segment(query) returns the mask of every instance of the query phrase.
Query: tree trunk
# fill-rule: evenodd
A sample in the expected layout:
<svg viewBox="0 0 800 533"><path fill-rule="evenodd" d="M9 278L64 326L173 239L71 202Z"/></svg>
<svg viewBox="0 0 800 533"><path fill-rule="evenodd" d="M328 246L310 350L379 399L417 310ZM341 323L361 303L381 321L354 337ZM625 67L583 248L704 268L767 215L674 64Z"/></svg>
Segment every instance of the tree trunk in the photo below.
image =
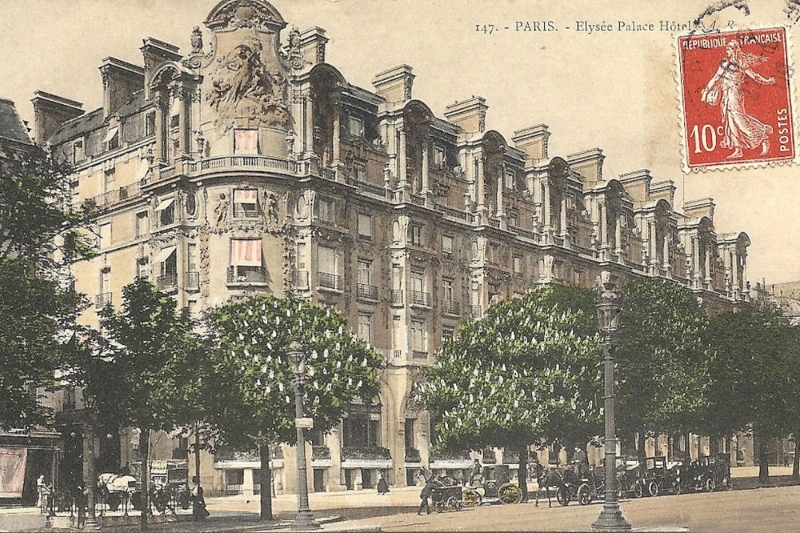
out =
<svg viewBox="0 0 800 533"><path fill-rule="evenodd" d="M142 457L141 480L141 503L142 507L141 511L140 530L148 531L149 491L149 463L148 465L149 452L150 430L142 428L140 432L139 439L140 444L139 447Z"/></svg>
<svg viewBox="0 0 800 533"><path fill-rule="evenodd" d="M767 483L769 478L768 451L768 442L767 438L763 436L759 436L758 452L759 462L759 481L762 483Z"/></svg>
<svg viewBox="0 0 800 533"><path fill-rule="evenodd" d="M268 443L263 443L259 446L260 464L260 520L272 521L273 519L271 485L271 472L269 464L270 456Z"/></svg>
<svg viewBox="0 0 800 533"><path fill-rule="evenodd" d="M646 440L646 432L641 430L638 434L637 445L637 457L639 462L642 463L646 460L646 452L645 448Z"/></svg>
<svg viewBox="0 0 800 533"><path fill-rule="evenodd" d="M521 446L519 451L518 472L518 478L519 484L522 494L521 503L526 503L529 501L528 486L528 455L529 449L528 445Z"/></svg>
<svg viewBox="0 0 800 533"><path fill-rule="evenodd" d="M793 458L793 462L792 479L796 481L800 481L800 454L796 453L798 452L797 440L800 435L800 431L795 433L795 442Z"/></svg>
<svg viewBox="0 0 800 533"><path fill-rule="evenodd" d="M716 435L714 435L709 437L710 443L710 449L709 451L710 455L715 456L719 453L719 437Z"/></svg>

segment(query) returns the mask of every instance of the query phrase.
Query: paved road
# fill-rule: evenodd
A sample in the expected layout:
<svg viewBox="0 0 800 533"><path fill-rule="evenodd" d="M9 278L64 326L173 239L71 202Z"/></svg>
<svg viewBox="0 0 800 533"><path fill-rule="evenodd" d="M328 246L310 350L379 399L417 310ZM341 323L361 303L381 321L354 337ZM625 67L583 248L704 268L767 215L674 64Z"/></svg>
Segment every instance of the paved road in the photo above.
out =
<svg viewBox="0 0 800 533"><path fill-rule="evenodd" d="M667 527L687 527L692 532L787 533L800 531L800 486L669 496L622 501L621 506L624 515L635 528L653 529ZM379 525L385 532L439 531L585 531L597 517L602 507L601 503L582 507L573 503L565 508L555 504L551 509L541 503L537 508L533 503L509 506L491 505L455 512L417 516L416 512L345 522L342 526Z"/></svg>

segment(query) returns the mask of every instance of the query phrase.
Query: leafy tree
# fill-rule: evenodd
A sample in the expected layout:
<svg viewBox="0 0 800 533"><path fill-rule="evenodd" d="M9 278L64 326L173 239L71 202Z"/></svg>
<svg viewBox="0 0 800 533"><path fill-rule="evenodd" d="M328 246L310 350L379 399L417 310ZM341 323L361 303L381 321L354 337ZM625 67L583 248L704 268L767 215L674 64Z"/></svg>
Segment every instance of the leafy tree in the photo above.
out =
<svg viewBox="0 0 800 533"><path fill-rule="evenodd" d="M596 294L592 291L572 286L549 286L534 290L523 297L504 301L490 308L485 319L460 325L456 339L445 342L435 365L424 369L426 380L422 395L428 407L436 416L437 447L447 450L480 449L487 445L517 448L520 453L520 484L527 501L526 476L529 444L563 438L575 443L584 443L600 432L602 421L602 358L595 307Z"/></svg>
<svg viewBox="0 0 800 533"><path fill-rule="evenodd" d="M86 391L96 398L99 411L122 427L137 427L141 430L139 447L142 458L143 487L147 487L149 477L148 462L150 430L168 429L197 417L198 395L195 378L203 352L202 344L194 332L186 310L178 312L175 300L144 279L138 279L133 283L123 288L123 302L119 313L108 306L101 313L101 324L109 339L100 358L95 358L86 379ZM142 529L147 529L147 490L143 490Z"/></svg>
<svg viewBox="0 0 800 533"><path fill-rule="evenodd" d="M219 430L226 443L237 450L259 448L261 460L261 519L272 519L269 461L269 443L293 443L296 439L292 364L287 355L290 344L297 340L305 347L308 382L304 389L305 414L314 419L314 427L326 432L338 424L347 406L359 398L367 403L376 397L380 389L378 370L383 364L382 356L350 333L345 316L305 300L279 299L267 294L223 305L210 311L207 322L212 347L210 364L211 372L206 382L208 399L212 403L209 419Z"/></svg>
<svg viewBox="0 0 800 533"><path fill-rule="evenodd" d="M54 161L47 152L38 147L0 140L0 319L0 427L28 428L47 423L51 413L40 404L36 388L57 389L54 373L63 368L70 347L68 331L73 327L79 307L84 303L80 296L65 283L64 261L78 254L87 255L90 249L77 231L84 220L82 213L72 212L66 207L70 198L65 168Z"/></svg>
<svg viewBox="0 0 800 533"><path fill-rule="evenodd" d="M708 372L705 363L708 351L702 337L706 322L694 294L687 288L652 278L630 280L624 287L622 327L615 340L618 387L617 423L621 432L631 435L638 432L639 438L638 454L644 456L644 435L679 430L686 432L697 428L701 415L705 409L705 388L708 381Z"/></svg>
<svg viewBox="0 0 800 533"><path fill-rule="evenodd" d="M800 371L798 367L798 329L789 325L776 311L767 309L746 309L741 311L721 314L711 319L708 333L709 341L713 348L710 360L709 413L706 425L721 436L742 429L751 422L760 446L756 452L759 459L759 478L765 482L769 475L766 444L769 438L783 436L797 430L796 414L800 401Z"/></svg>

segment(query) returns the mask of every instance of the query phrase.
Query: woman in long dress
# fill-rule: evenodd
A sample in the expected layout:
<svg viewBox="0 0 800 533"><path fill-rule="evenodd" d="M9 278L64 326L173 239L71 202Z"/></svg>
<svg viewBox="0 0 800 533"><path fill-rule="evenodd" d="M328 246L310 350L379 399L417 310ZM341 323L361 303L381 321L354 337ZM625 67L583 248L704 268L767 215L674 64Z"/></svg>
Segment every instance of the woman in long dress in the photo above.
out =
<svg viewBox="0 0 800 533"><path fill-rule="evenodd" d="M766 155L769 149L769 135L773 133L773 126L761 122L746 111L742 86L747 77L760 84L771 85L775 83L774 77L766 78L753 71L750 67L765 61L766 57L742 52L739 42L734 39L726 44L726 58L722 60L718 69L701 93L701 100L711 105L720 105L724 130L724 136L720 146L734 150L727 159L742 158L742 148L754 149L761 145L761 155Z"/></svg>

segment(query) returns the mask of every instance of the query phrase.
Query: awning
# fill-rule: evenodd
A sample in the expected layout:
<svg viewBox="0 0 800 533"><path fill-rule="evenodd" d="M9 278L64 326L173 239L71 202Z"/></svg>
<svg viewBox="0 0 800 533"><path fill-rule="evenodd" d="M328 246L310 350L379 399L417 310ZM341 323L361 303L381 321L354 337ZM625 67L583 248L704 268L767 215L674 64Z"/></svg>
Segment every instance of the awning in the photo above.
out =
<svg viewBox="0 0 800 533"><path fill-rule="evenodd" d="M118 127L114 127L109 129L103 142L106 143L110 142L118 133Z"/></svg>
<svg viewBox="0 0 800 533"><path fill-rule="evenodd" d="M169 247L161 249L155 257L154 260L154 264L162 263L168 259L176 250L176 246L171 246L173 247Z"/></svg>
<svg viewBox="0 0 800 533"><path fill-rule="evenodd" d="M170 111L170 115L171 117L177 115L179 115L181 110L182 100L178 99L179 98L174 98L171 105Z"/></svg>
<svg viewBox="0 0 800 533"><path fill-rule="evenodd" d="M258 267L262 266L262 243L261 239L231 239L231 260L230 264L234 266L254 266Z"/></svg>
<svg viewBox="0 0 800 533"><path fill-rule="evenodd" d="M167 208L173 204L174 200L174 196L166 199L162 200L156 208L156 211L161 211Z"/></svg>
<svg viewBox="0 0 800 533"><path fill-rule="evenodd" d="M148 160L142 159L139 163L137 170L137 176L140 181L144 181L147 177L150 170L150 164Z"/></svg>

